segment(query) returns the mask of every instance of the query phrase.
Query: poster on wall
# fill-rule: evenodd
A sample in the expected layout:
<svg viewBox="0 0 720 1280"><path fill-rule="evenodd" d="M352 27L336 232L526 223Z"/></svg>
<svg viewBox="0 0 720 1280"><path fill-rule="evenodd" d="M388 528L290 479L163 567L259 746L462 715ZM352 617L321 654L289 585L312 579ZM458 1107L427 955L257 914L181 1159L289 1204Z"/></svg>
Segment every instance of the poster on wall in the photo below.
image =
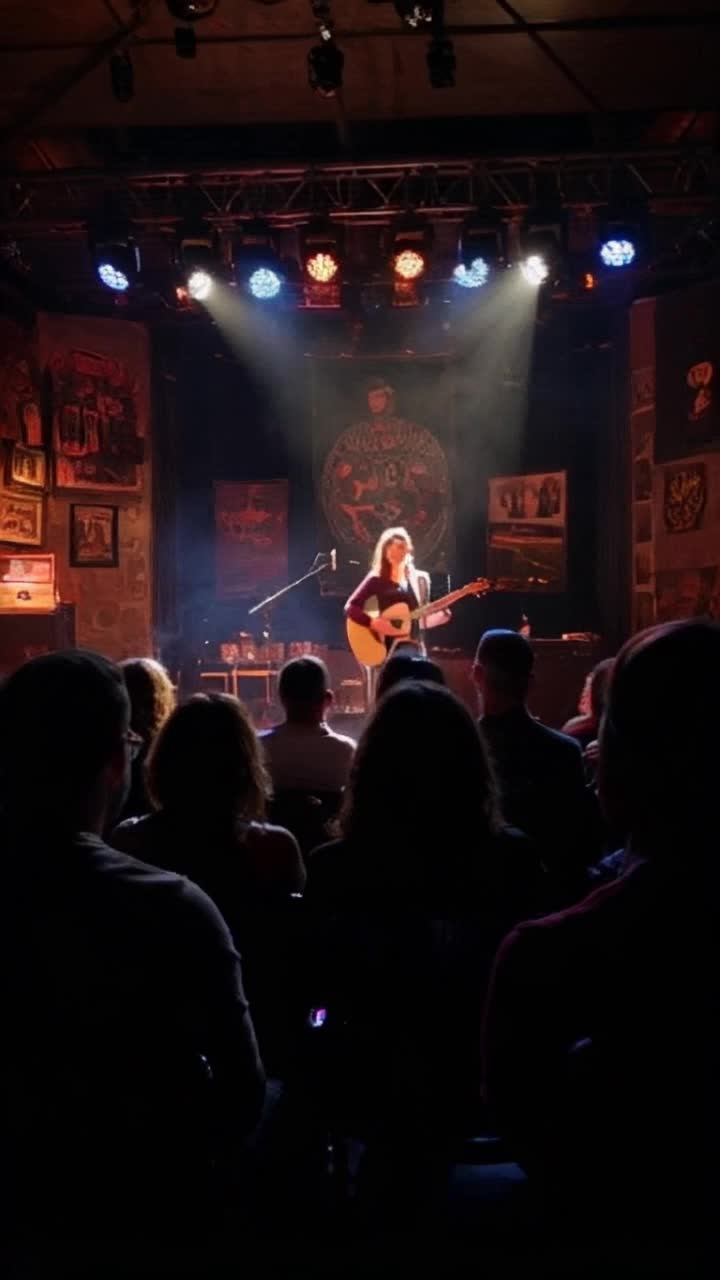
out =
<svg viewBox="0 0 720 1280"><path fill-rule="evenodd" d="M509 577L528 580L529 588L551 592L564 591L566 584L566 506L567 472L561 471L527 475L494 477L489 480L487 574L491 577Z"/></svg>
<svg viewBox="0 0 720 1280"><path fill-rule="evenodd" d="M453 394L452 377L444 360L414 358L379 361L356 358L343 360L314 360L312 377L315 477L321 523L317 544L337 547L339 571L323 584L324 590L343 595L369 567L372 551L381 532L391 526L406 526L413 540L416 563L425 570L446 571L451 558L451 466Z"/></svg>
<svg viewBox="0 0 720 1280"><path fill-rule="evenodd" d="M283 585L288 577L288 483L286 479L260 482L217 482L215 486L216 560L216 593L219 599L230 599L261 594L264 588Z"/></svg>
<svg viewBox="0 0 720 1280"><path fill-rule="evenodd" d="M69 346L54 348L48 362L52 386L53 447L55 460L55 483L58 488L68 490L106 490L138 492L142 485L142 465L144 458L143 418L138 405L140 372L118 357L97 351Z"/></svg>
<svg viewBox="0 0 720 1280"><path fill-rule="evenodd" d="M707 470L703 462L685 464L679 467L667 467L664 472L663 518L666 532L673 534L691 532L701 528L707 499Z"/></svg>
<svg viewBox="0 0 720 1280"><path fill-rule="evenodd" d="M18 442L34 448L43 446L44 438L41 411L41 379L38 365L36 347L31 333L21 328L6 318L0 318L0 438Z"/></svg>
<svg viewBox="0 0 720 1280"><path fill-rule="evenodd" d="M117 567L119 560L118 515L118 507L93 504L72 504L70 508L69 534L70 538L70 563L72 567Z"/></svg>
<svg viewBox="0 0 720 1280"><path fill-rule="evenodd" d="M715 320L720 302L720 286L714 282L659 297L656 306L657 420L656 429L656 460L661 462L679 459L720 445L720 329Z"/></svg>
<svg viewBox="0 0 720 1280"><path fill-rule="evenodd" d="M18 545L41 546L43 539L43 499L6 490L0 490L0 543L4 542Z"/></svg>
<svg viewBox="0 0 720 1280"><path fill-rule="evenodd" d="M661 570L656 573L656 600L657 622L665 622L707 616L720 620L720 566L715 565L694 569Z"/></svg>

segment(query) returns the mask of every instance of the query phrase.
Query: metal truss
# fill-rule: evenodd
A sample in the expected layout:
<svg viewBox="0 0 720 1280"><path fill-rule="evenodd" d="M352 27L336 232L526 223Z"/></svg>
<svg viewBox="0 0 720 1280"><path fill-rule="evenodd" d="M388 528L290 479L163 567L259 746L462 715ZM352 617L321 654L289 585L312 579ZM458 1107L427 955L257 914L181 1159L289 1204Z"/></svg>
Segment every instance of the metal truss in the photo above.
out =
<svg viewBox="0 0 720 1280"><path fill-rule="evenodd" d="M511 221L539 201L558 196L567 208L585 211L608 204L619 183L628 196L644 201L653 214L698 215L717 206L720 189L718 162L710 149L671 149L485 159L459 159L393 163L332 164L315 166L225 167L194 170L59 170L15 173L0 179L0 232L20 238L84 232L88 218L97 213L110 193L138 229L160 232L182 220L191 204L193 213L229 230L251 217L267 217L274 226L293 226L321 213L340 222L367 224L387 221L409 210L421 211L434 221L455 220L488 203Z"/></svg>

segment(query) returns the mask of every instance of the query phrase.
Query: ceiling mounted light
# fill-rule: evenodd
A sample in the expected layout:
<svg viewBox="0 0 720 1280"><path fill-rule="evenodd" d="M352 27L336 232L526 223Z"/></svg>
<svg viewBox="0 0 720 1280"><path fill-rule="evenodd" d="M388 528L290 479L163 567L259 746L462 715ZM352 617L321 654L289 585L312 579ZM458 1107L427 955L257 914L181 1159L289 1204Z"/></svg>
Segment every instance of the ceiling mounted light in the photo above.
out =
<svg viewBox="0 0 720 1280"><path fill-rule="evenodd" d="M275 300L281 293L285 278L283 265L274 245L272 230L266 220L258 218L245 223L234 249L234 268L238 284L255 300L263 302Z"/></svg>
<svg viewBox="0 0 720 1280"><path fill-rule="evenodd" d="M479 288L486 284L490 274L490 266L483 257L477 257L467 267L464 263L460 263L454 268L453 277L456 284L465 289L474 289Z"/></svg>
<svg viewBox="0 0 720 1280"><path fill-rule="evenodd" d="M633 240L624 237L620 238L612 237L601 244L599 252L603 265L609 268L620 269L632 265L636 256L636 248Z"/></svg>
<svg viewBox="0 0 720 1280"><path fill-rule="evenodd" d="M344 54L331 37L312 47L307 56L309 86L322 97L334 97L342 87L343 81Z"/></svg>
<svg viewBox="0 0 720 1280"><path fill-rule="evenodd" d="M270 267L258 267L250 273L247 284L250 294L258 300L265 301L274 299L279 295L282 285L282 278L278 271Z"/></svg>
<svg viewBox="0 0 720 1280"><path fill-rule="evenodd" d="M110 79L113 95L118 102L125 104L131 101L134 95L134 70L130 54L126 51L117 51L110 56L109 63Z"/></svg>
<svg viewBox="0 0 720 1280"><path fill-rule="evenodd" d="M180 21L189 22L196 22L211 16L217 8L218 0L166 0L167 9L172 17Z"/></svg>
<svg viewBox="0 0 720 1280"><path fill-rule="evenodd" d="M567 234L567 212L556 200L541 206L537 206L528 212L526 227L520 237L520 268L524 279L536 288L547 282L555 284L561 273Z"/></svg>
<svg viewBox="0 0 720 1280"><path fill-rule="evenodd" d="M520 265L520 269L523 276L527 283L533 286L539 287L548 280L550 273L550 267L545 257L541 254L530 254L521 260Z"/></svg>
<svg viewBox="0 0 720 1280"><path fill-rule="evenodd" d="M211 294L215 280L221 268L220 247L218 233L202 219L188 219L180 226L175 252L175 259L185 281L190 297L196 301L205 301Z"/></svg>
<svg viewBox="0 0 720 1280"><path fill-rule="evenodd" d="M140 270L140 257L138 248L127 226L119 220L109 219L90 229L89 241L99 281L107 288L118 293L125 292L138 281Z"/></svg>
<svg viewBox="0 0 720 1280"><path fill-rule="evenodd" d="M394 7L398 16L409 28L415 30L431 23L433 15L431 2L422 3L417 0L394 0Z"/></svg>
<svg viewBox="0 0 720 1280"><path fill-rule="evenodd" d="M436 89L453 88L455 84L455 80L457 63L452 40L443 34L431 39L426 56L426 61L431 87Z"/></svg>

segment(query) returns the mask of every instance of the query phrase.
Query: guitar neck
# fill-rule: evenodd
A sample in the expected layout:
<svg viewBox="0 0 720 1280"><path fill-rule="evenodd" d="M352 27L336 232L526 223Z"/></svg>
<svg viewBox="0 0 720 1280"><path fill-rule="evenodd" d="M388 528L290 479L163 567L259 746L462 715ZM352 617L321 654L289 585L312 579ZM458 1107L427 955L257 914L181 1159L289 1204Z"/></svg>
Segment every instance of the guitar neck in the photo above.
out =
<svg viewBox="0 0 720 1280"><path fill-rule="evenodd" d="M410 613L411 620L417 620L431 613L438 612L451 607L455 603L469 594L479 595L490 589L490 583L485 589L479 589L475 583L461 588L417 608Z"/></svg>

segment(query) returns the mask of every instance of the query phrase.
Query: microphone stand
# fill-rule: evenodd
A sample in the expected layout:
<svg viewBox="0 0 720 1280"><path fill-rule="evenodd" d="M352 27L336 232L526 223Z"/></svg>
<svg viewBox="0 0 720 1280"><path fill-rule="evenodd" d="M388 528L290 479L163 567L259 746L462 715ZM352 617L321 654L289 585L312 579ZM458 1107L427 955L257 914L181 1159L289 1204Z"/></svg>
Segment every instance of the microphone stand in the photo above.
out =
<svg viewBox="0 0 720 1280"><path fill-rule="evenodd" d="M271 627L272 609L277 602L290 592L308 580L318 575L329 568L332 562L330 554L318 553L310 569L296 580L287 584L260 602L248 611L248 616L252 616L258 613L262 614L263 624L262 635L265 643L268 647L271 642ZM268 707L270 699L268 689Z"/></svg>

